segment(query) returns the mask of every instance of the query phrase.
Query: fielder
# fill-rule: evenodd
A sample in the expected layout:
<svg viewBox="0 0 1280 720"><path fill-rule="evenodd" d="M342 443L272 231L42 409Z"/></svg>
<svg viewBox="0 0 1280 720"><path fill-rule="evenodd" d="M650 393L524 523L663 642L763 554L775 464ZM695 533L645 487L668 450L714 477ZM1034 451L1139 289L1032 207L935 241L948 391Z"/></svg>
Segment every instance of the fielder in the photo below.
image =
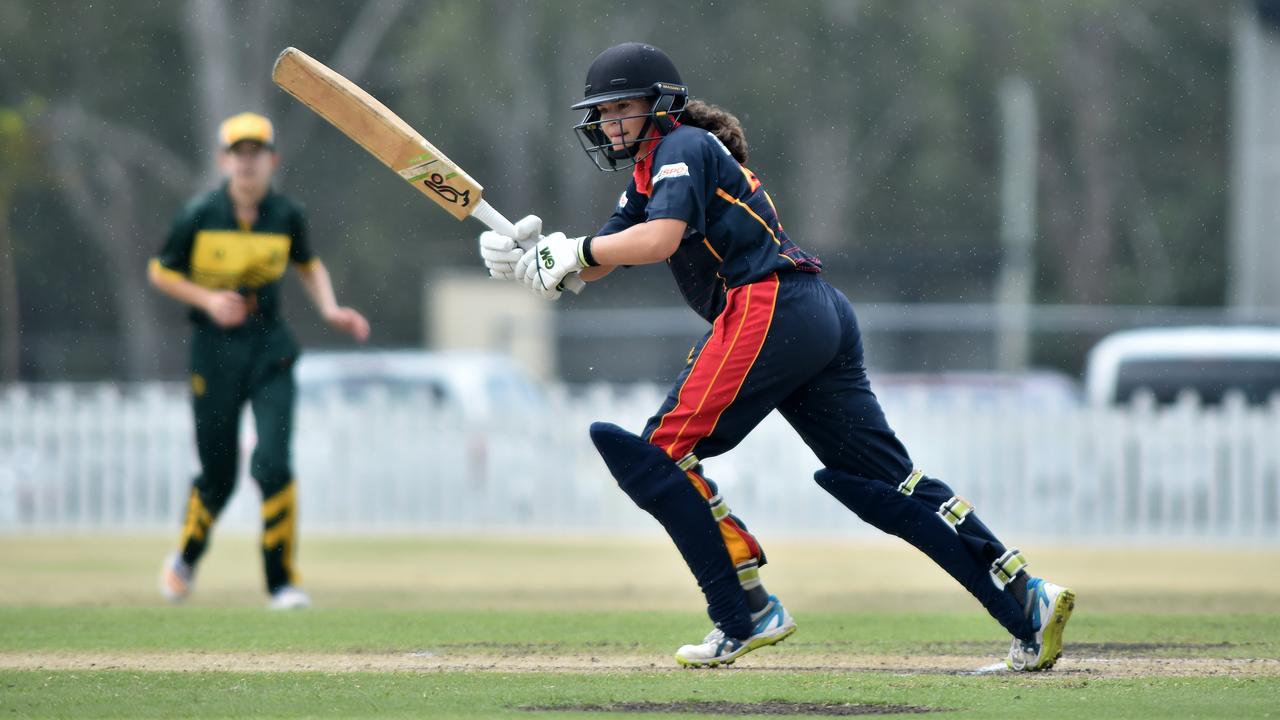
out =
<svg viewBox="0 0 1280 720"><path fill-rule="evenodd" d="M820 260L791 242L761 181L746 167L747 145L737 118L714 106L691 99L672 60L652 46L630 42L605 51L589 66L584 99L572 107L586 110L586 119L575 127L587 153L601 170L631 169L633 177L608 221L594 236L541 235L541 221L532 215L518 223L515 239L487 231L480 237L481 253L492 275L524 282L545 298L558 298L562 280L572 272L591 282L619 267L666 261L686 302L712 326L695 346L666 400L639 437L611 423L593 423L589 435L623 491L664 526L700 584L714 628L701 643L679 647L675 660L690 667L728 664L749 651L779 642L796 630L795 620L761 583L764 549L701 470L701 461L731 450L770 412L778 410L823 463L815 481L865 521L916 546L961 583L1014 638L1006 662L1015 670L1045 670L1061 656L1063 628L1074 607L1074 592L1028 574L1025 556L1004 544L979 520L972 505L941 481L918 470L891 429L868 383L856 315L846 296L822 280Z"/></svg>
<svg viewBox="0 0 1280 720"><path fill-rule="evenodd" d="M298 344L279 313L281 280L291 262L310 298L327 324L364 343L370 326L357 310L338 306L327 269L312 252L301 208L271 187L271 178L279 163L271 122L258 114L244 113L225 120L219 128L220 165L227 178L219 187L192 200L176 218L159 255L150 261L149 281L163 293L192 307L191 384L200 472L193 482L177 551L165 558L159 588L169 601L180 602L191 593L197 564L208 546L212 526L234 490L237 475L240 416L245 402L251 405L258 437L249 468L262 493L262 551L267 587L272 609L306 608L311 603L293 570L296 547L296 500L290 453L295 389L292 368L299 354Z"/></svg>

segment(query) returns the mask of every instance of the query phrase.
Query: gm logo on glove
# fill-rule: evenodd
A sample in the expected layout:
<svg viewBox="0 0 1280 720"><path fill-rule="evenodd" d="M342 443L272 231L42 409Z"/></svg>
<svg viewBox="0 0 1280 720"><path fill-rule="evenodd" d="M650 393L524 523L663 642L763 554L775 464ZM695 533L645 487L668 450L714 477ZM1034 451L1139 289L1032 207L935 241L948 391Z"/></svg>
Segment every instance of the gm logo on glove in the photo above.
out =
<svg viewBox="0 0 1280 720"><path fill-rule="evenodd" d="M549 270L555 266L555 260L549 248L543 247L539 252L544 267Z"/></svg>

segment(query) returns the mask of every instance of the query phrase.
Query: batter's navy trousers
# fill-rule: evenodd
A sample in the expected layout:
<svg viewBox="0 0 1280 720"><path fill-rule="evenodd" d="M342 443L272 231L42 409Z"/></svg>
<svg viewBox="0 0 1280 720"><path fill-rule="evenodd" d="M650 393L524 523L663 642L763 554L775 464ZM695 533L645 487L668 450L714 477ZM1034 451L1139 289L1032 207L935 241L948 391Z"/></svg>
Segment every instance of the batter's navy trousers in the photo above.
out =
<svg viewBox="0 0 1280 720"><path fill-rule="evenodd" d="M910 455L889 425L867 378L862 341L853 307L845 295L814 273L776 273L758 282L728 290L725 308L690 354L690 358L658 412L648 422L641 436L678 463L714 511L724 503L714 484L703 476L698 462L730 451L771 412L777 409L826 467L816 475L819 483L864 520L917 546L957 579L1015 636L1027 637L1031 632L1020 604L988 579L989 567L1007 548L972 514L957 528L936 516L937 508L954 494L943 482L926 477L911 497L897 491L914 471ZM760 544L737 515L716 512L730 561L740 570L764 563ZM787 438L766 438L781 445Z"/></svg>

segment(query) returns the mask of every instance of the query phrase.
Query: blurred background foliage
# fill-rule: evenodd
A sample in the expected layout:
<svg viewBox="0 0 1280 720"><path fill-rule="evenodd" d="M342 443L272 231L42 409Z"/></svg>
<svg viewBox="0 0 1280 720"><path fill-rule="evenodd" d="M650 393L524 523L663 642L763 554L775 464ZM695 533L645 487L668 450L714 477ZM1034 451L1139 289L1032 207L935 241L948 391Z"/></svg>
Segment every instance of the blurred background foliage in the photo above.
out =
<svg viewBox="0 0 1280 720"><path fill-rule="evenodd" d="M345 73L403 116L486 186L486 197L511 217L539 213L549 230L590 233L606 218L627 177L596 172L570 132L586 67L600 50L627 39L653 42L673 56L693 94L734 111L747 127L752 168L766 182L793 239L824 257L831 280L858 302L984 302L990 300L1000 259L998 85L1009 76L1023 76L1034 90L1040 114L1035 299L1044 303L1212 305L1223 303L1231 4L1196 0L840 0L630 3L463 1L298 2L6 0L0 7L0 312L5 377L27 379L176 377L184 372L187 332L183 311L147 288L144 268L184 199L213 183L213 129L222 117L247 109L273 117L285 163L278 185L308 208L314 244L334 275L341 299L367 312L381 346L420 346L423 341L423 285L439 272L484 273L474 254L475 222L459 225L270 83L270 65L281 48L294 44ZM675 289L659 267L630 272L559 308L679 304ZM287 314L306 345L342 344L314 319L292 280ZM1040 348L1036 361L1068 367L1079 357Z"/></svg>

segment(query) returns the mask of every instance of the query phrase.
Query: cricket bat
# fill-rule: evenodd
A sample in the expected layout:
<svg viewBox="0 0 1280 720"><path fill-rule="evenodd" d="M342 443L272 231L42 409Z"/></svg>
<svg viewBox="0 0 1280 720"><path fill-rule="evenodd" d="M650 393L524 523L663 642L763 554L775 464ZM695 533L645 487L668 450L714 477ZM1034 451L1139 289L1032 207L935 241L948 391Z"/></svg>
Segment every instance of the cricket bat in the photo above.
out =
<svg viewBox="0 0 1280 720"><path fill-rule="evenodd" d="M282 51L273 67L272 78L275 83L330 123L399 175L416 189L459 220L474 217L496 232L513 237L517 234L511 222L482 198L483 187L396 114L364 90L340 74L296 48L290 47ZM563 288L579 293L586 284L576 275L570 275L564 281Z"/></svg>

